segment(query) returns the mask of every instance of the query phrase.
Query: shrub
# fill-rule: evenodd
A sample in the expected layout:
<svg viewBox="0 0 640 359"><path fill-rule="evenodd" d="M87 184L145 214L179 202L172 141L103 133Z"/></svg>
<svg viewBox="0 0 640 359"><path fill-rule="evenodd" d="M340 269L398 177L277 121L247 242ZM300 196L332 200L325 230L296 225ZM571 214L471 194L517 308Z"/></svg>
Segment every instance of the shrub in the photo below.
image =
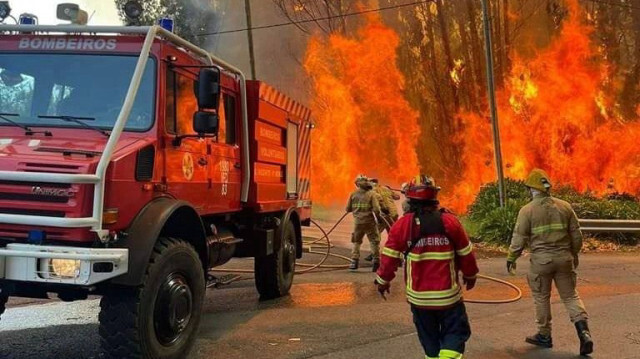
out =
<svg viewBox="0 0 640 359"><path fill-rule="evenodd" d="M504 208L499 207L498 187L496 183L487 184L481 190L472 204L469 208L468 220L473 223L475 238L482 241L505 245L509 244L519 209L531 199L529 191L522 181L506 179L505 184L507 202ZM640 203L636 197L623 193L616 193L600 199L590 192L580 193L570 187L565 186L553 189L553 195L570 203L580 219L640 219ZM626 233L598 233L594 237L601 239L612 240L624 244L636 244L640 236Z"/></svg>
<svg viewBox="0 0 640 359"><path fill-rule="evenodd" d="M499 192L497 183L491 183L484 186L478 194L475 200L469 208L469 218L474 221L480 221L490 212L500 207L499 198ZM505 179L506 198L518 201L528 201L530 197L529 191L522 181L517 181L510 179Z"/></svg>
<svg viewBox="0 0 640 359"><path fill-rule="evenodd" d="M504 245L509 245L519 210L526 202L521 200L509 199L506 202L504 207L496 207L489 211L477 223L476 235L481 241Z"/></svg>

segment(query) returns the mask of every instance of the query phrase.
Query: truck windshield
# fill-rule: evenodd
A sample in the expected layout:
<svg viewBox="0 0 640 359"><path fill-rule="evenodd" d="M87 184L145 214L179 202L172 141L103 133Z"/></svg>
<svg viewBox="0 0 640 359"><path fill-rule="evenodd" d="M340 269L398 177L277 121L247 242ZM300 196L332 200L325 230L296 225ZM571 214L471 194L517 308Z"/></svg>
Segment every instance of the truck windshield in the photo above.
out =
<svg viewBox="0 0 640 359"><path fill-rule="evenodd" d="M1 53L0 58L0 112L16 114L11 120L22 125L37 127L84 127L75 122L54 117L77 117L92 118L91 126L110 130L114 125L123 104L137 61L137 56L86 55L68 54L33 54ZM147 64L137 96L126 126L126 130L135 131L146 131L153 125L154 118L155 62L150 58ZM1 122L0 126L11 126L6 122Z"/></svg>

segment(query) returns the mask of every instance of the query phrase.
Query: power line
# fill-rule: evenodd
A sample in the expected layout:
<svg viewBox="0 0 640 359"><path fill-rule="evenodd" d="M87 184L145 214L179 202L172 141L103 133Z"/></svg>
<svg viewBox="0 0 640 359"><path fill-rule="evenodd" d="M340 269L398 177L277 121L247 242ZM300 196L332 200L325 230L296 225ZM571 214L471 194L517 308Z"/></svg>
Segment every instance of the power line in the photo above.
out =
<svg viewBox="0 0 640 359"><path fill-rule="evenodd" d="M405 7L423 4L436 1L434 0L423 0L409 3L371 9L339 15L329 16L297 21L292 21L248 28L244 28L206 33L197 34L198 37L207 36L240 32L252 30L266 29L314 22L334 19L361 15L375 12L379 12L389 10Z"/></svg>
<svg viewBox="0 0 640 359"><path fill-rule="evenodd" d="M581 1L586 1L601 4L618 7L623 8L638 10L640 10L640 7L631 5L632 4L613 3L608 1L600 0L583 0Z"/></svg>

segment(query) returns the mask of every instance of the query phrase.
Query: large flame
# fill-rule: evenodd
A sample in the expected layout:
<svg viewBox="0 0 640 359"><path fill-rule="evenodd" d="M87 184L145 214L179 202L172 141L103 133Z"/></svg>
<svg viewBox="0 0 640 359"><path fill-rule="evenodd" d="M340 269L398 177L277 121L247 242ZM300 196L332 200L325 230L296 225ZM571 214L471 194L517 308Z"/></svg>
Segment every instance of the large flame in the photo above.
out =
<svg viewBox="0 0 640 359"><path fill-rule="evenodd" d="M562 30L549 46L531 59L515 58L512 70L504 88L498 92L499 119L505 174L511 178L523 179L532 168L539 167L547 171L555 184L568 184L582 191L588 190L601 194L613 190L640 194L640 149L635 142L640 132L640 125L634 122L625 124L608 110L615 101L603 90L608 81L608 67L591 41L592 29L580 21L581 9L577 0L572 0L568 2L569 18L565 19ZM464 130L459 139L463 147L464 172L448 199L448 206L463 212L473 200L482 184L494 181L496 176L490 124L486 116L468 113L463 115Z"/></svg>
<svg viewBox="0 0 640 359"><path fill-rule="evenodd" d="M312 183L314 201L325 205L342 204L354 186L353 182L356 175L361 173L378 178L383 182L396 186L420 172L416 152L417 140L420 132L418 124L418 113L411 108L404 96L404 78L396 64L396 51L399 44L398 34L383 24L378 16L370 16L354 38L333 34L327 39L313 38L309 44L304 65L312 81L313 95L311 106L316 124L312 139L313 178Z"/></svg>

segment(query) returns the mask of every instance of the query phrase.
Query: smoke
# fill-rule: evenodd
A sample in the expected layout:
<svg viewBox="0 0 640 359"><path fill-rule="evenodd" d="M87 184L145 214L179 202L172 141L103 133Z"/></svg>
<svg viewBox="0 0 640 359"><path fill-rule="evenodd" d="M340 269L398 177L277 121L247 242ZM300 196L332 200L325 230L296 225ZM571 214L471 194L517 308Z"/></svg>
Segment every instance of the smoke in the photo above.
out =
<svg viewBox="0 0 640 359"><path fill-rule="evenodd" d="M203 36L203 34L209 34L218 32L221 28L222 20L224 17L224 1L218 0L183 0L181 3L183 15L179 17L185 22L180 25L190 34L193 34L196 42L200 45L207 48L211 47L217 36Z"/></svg>
<svg viewBox="0 0 640 359"><path fill-rule="evenodd" d="M309 87L308 78L305 73L302 64L309 39L308 34L304 33L294 26L284 26L265 29L254 29L253 38L257 80L263 81L276 88L293 99L304 104L308 102L309 96ZM209 6L209 11L215 12L214 19L207 32L222 32L226 33L206 36L200 45L218 57L240 68L250 79L250 60L248 46L247 25L244 0L188 0L188 2ZM287 20L271 0L251 0L252 24L254 28L283 22ZM243 30L235 32L227 32L230 30Z"/></svg>

